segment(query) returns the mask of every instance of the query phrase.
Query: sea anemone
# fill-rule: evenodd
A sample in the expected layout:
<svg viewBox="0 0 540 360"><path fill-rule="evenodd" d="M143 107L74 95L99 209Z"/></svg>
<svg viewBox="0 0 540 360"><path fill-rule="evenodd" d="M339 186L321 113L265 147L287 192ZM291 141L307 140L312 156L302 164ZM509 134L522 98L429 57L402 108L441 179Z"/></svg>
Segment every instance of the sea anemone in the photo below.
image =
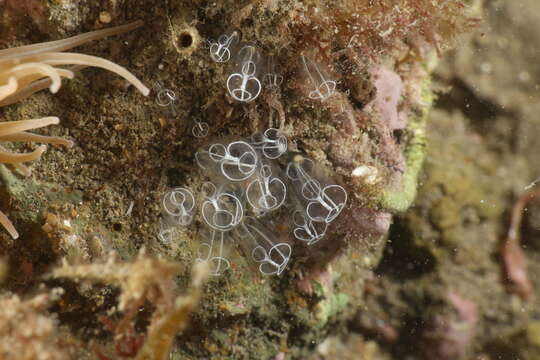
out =
<svg viewBox="0 0 540 360"><path fill-rule="evenodd" d="M120 75L132 84L145 96L149 94L149 89L131 73L124 68L110 61L97 57L83 54L62 52L90 41L125 32L130 31L142 25L142 20L125 25L91 32L65 39L0 50L0 107L15 103L28 97L36 92L48 87L52 93L56 93L61 87L61 78L74 78L74 72L88 66L102 68ZM55 117L46 117L40 119L6 122L0 122L0 141L11 141L36 142L52 144L58 144L71 147L73 142L62 138L37 135L25 131L59 123L59 119ZM30 175L30 170L21 163L39 159L41 155L46 149L46 145L41 145L35 150L26 154L13 153L0 146L0 162L12 164L25 175ZM0 211L0 222L13 238L17 238L18 234L14 226L5 214ZM75 65L68 70L56 66Z"/></svg>

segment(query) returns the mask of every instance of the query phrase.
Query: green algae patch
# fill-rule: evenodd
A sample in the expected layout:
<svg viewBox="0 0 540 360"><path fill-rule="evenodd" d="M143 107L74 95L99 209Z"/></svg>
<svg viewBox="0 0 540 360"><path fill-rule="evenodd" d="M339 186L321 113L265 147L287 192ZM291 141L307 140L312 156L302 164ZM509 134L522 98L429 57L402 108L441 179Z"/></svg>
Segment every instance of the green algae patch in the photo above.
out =
<svg viewBox="0 0 540 360"><path fill-rule="evenodd" d="M12 172L2 165L0 168L0 179L4 185L4 191L8 193L15 201L18 210L16 214L18 218L22 219L26 222L35 223L39 223L42 219L42 213L50 204L67 204L80 205L83 201L83 194L79 191L67 189L51 183L39 182L32 178L19 178Z"/></svg>
<svg viewBox="0 0 540 360"><path fill-rule="evenodd" d="M410 137L404 151L407 166L405 174L403 176L402 183L399 189L387 189L383 191L381 202L382 207L392 212L404 212L409 208L415 199L417 192L419 175L426 156L426 147L427 141L426 130L430 110L434 99L434 95L431 89L431 82L429 77L422 82L421 98L423 106L410 114L406 130Z"/></svg>
<svg viewBox="0 0 540 360"><path fill-rule="evenodd" d="M325 326L328 320L340 312L349 304L350 300L349 296L343 293L339 293L329 297L329 298L319 302L316 307L316 317L318 321L317 323L317 327Z"/></svg>

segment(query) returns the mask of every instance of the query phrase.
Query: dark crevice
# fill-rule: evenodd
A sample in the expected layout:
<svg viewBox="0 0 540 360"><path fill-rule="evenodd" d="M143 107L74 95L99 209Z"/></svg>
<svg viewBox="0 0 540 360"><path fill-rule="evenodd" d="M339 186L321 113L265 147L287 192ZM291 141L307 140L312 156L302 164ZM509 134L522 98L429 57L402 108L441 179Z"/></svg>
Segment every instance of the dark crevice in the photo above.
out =
<svg viewBox="0 0 540 360"><path fill-rule="evenodd" d="M193 43L193 39L192 35L188 32L183 32L185 33L181 33L178 38L178 46L181 48L189 48Z"/></svg>
<svg viewBox="0 0 540 360"><path fill-rule="evenodd" d="M395 279L405 280L418 278L434 271L436 266L436 260L428 249L416 245L413 240L413 235L402 219L396 219L395 223L391 226L390 230L388 243L384 251L382 259L376 271L376 274L388 276Z"/></svg>
<svg viewBox="0 0 540 360"><path fill-rule="evenodd" d="M437 107L450 112L456 109L461 109L464 115L471 119L474 119L475 124L480 127L488 126L492 122L495 117L505 113L505 110L496 104L489 100L480 96L478 93L459 78L453 78L450 82L451 90L445 93L439 95L436 105Z"/></svg>
<svg viewBox="0 0 540 360"><path fill-rule="evenodd" d="M108 286L94 285L91 292L96 295L90 296L86 296L81 294L76 284L68 280L60 279L62 280L55 279L45 282L51 287L61 287L64 292L61 299L51 307L50 312L55 314L61 324L66 325L74 332L86 338L105 339L107 336L107 331L103 326L99 319L100 316L105 316L109 309L117 305L117 299L119 295L119 290Z"/></svg>
<svg viewBox="0 0 540 360"><path fill-rule="evenodd" d="M438 96L436 107L451 113L458 109L470 120L470 125L478 134L489 134L489 136L485 136L490 146L496 150L508 146L510 150L515 152L517 148L518 135L520 122L514 120L520 116L515 111L504 108L481 94L472 87L459 78L452 78L447 85L451 85L451 90ZM507 135L511 132L511 136Z"/></svg>

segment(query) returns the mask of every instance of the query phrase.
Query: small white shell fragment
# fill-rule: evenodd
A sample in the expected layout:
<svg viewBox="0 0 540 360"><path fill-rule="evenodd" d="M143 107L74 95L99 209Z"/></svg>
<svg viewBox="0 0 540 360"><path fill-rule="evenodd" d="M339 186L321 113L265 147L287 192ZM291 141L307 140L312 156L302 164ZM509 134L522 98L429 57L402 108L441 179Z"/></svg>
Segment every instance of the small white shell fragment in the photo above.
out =
<svg viewBox="0 0 540 360"><path fill-rule="evenodd" d="M372 185L378 182L379 180L377 174L378 176L378 171L376 167L372 166L363 165L356 168L352 171L351 175L355 177L361 177L363 178L365 183L368 184Z"/></svg>

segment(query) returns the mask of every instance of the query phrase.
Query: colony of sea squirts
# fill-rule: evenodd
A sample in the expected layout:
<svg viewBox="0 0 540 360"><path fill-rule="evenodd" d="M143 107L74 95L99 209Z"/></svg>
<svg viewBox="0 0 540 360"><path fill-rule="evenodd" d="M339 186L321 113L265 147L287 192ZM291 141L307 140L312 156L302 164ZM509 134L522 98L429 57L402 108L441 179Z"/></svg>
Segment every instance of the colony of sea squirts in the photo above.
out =
<svg viewBox="0 0 540 360"><path fill-rule="evenodd" d="M198 204L191 190L184 187L177 187L167 192L162 201L162 217L158 237L163 244L174 241L175 228L188 226L197 215L204 228L199 235L201 241L197 261L209 261L212 274L220 275L232 266L226 255L226 249L236 243L243 253L258 265L259 272L266 275L282 274L291 258L294 242L310 245L315 244L325 236L328 227L339 215L347 203L347 193L344 188L325 176L311 159L289 151L287 138L277 128L268 128L262 133L253 134L250 138L227 142L218 140L195 154L195 160L204 177L209 180L201 185L202 199ZM248 103L256 99L263 90L276 92L284 79L273 56L264 57L254 44L240 43L237 31L220 36L216 41L208 41L210 58L217 63L232 63L230 74L227 78L225 86L230 97L239 102ZM336 84L310 59L302 55L301 60L310 85L309 99L324 101L333 94ZM285 223L290 236L276 232L275 214L279 214L279 224ZM194 136L205 137L207 132L201 132L203 122L198 121L192 130ZM157 100L163 107L162 98L165 90L161 89Z"/></svg>

